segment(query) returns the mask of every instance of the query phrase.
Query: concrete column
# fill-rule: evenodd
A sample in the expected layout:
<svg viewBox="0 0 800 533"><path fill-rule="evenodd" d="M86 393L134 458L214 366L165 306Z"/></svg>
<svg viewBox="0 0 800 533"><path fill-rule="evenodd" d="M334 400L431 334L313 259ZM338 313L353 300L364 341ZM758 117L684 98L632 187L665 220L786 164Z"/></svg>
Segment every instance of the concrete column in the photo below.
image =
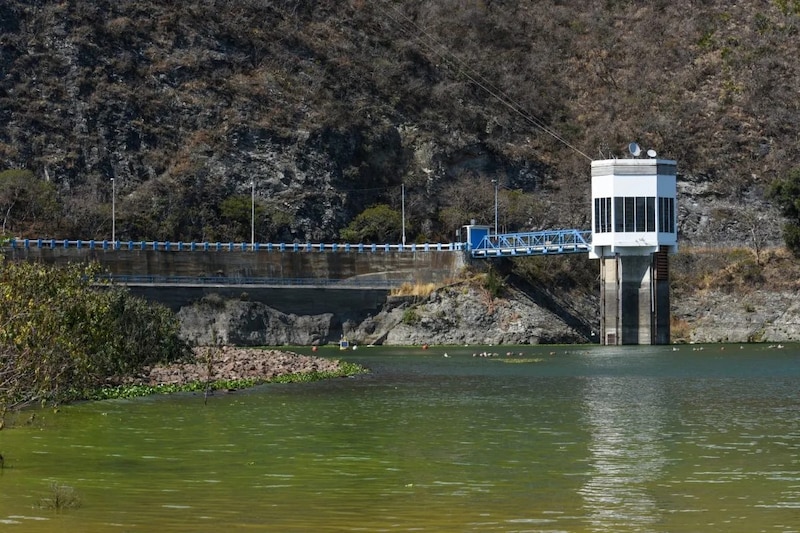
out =
<svg viewBox="0 0 800 533"><path fill-rule="evenodd" d="M669 287L666 251L650 255L605 257L601 258L601 321L602 343L608 345L633 344L668 344L670 339L669 318Z"/></svg>

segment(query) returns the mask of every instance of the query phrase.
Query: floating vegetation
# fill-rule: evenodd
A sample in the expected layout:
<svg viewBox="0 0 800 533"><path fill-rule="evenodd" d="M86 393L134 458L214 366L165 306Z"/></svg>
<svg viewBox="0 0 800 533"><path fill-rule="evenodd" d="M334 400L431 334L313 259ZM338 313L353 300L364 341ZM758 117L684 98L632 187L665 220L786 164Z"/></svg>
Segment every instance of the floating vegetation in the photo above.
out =
<svg viewBox="0 0 800 533"><path fill-rule="evenodd" d="M271 378L257 378L218 380L209 382L203 381L196 381L180 384L134 385L127 385L101 388L85 395L87 399L98 400L131 398L159 394L169 394L179 392L202 392L218 390L238 390L268 383L305 383L333 378L350 376L367 372L367 370L358 364L340 361L338 371L320 371L304 372L281 375Z"/></svg>

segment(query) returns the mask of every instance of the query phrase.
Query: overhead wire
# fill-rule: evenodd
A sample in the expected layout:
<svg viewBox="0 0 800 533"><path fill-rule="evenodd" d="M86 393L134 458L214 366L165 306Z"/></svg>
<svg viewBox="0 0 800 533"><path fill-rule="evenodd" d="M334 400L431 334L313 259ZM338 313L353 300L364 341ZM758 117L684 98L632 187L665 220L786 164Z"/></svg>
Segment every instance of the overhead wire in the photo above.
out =
<svg viewBox="0 0 800 533"><path fill-rule="evenodd" d="M592 158L565 139L557 132L548 126L540 119L524 109L522 105L466 63L447 50L446 46L393 5L389 8L426 39L419 37L410 31L403 23L386 10L381 10L385 16L390 19L404 32L445 62L457 68L465 77L532 125L582 156L591 161ZM389 3L386 0L382 3Z"/></svg>

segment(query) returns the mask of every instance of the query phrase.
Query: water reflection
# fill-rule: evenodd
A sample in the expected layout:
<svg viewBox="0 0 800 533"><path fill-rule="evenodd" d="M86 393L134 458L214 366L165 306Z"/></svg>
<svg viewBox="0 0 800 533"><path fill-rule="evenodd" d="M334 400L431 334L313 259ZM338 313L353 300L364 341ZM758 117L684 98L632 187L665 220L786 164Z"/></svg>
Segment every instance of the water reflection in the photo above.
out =
<svg viewBox="0 0 800 533"><path fill-rule="evenodd" d="M663 381L637 377L596 377L588 380L585 389L585 422L591 436L588 444L590 468L587 481L579 492L583 498L588 520L594 531L654 530L661 518L661 511L649 487L658 480L666 463L666 453L663 434L668 407L664 397Z"/></svg>

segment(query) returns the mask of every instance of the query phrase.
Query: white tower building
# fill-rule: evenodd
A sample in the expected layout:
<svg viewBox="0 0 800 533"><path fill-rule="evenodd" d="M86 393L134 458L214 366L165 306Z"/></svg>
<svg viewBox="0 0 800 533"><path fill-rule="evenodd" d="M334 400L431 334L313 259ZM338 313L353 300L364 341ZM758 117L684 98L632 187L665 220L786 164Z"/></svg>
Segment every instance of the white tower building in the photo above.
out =
<svg viewBox="0 0 800 533"><path fill-rule="evenodd" d="M589 256L601 260L601 343L610 345L623 344L668 344L670 340L670 312L668 254L677 252L677 210L676 161L656 158L655 152L649 151L650 158L612 159L592 162L592 246ZM635 157L641 152L637 144L631 143L631 152Z"/></svg>

